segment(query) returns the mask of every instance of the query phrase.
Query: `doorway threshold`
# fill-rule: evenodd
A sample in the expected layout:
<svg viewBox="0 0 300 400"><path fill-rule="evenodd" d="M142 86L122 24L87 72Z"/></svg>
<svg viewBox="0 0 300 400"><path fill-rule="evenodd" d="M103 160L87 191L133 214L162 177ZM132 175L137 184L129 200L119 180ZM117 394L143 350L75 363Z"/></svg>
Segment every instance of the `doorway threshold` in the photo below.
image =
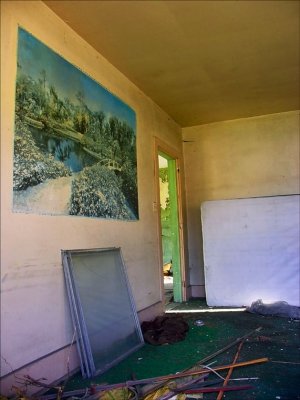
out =
<svg viewBox="0 0 300 400"><path fill-rule="evenodd" d="M187 302L180 302L182 303L174 302L170 302L165 305L165 313L195 313L218 312L240 312L245 311L246 307L211 307L207 305L205 298L198 298L196 299L191 299Z"/></svg>

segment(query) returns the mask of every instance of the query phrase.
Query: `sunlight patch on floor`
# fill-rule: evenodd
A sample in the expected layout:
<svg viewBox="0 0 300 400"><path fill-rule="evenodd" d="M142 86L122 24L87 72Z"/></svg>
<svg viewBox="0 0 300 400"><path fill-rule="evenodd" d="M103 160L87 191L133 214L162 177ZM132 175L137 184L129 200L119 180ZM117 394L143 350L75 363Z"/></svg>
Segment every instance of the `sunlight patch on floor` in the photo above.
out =
<svg viewBox="0 0 300 400"><path fill-rule="evenodd" d="M195 309L190 309L186 308L188 309L170 309L165 311L165 313L198 313L217 312L242 312L246 310L246 308L215 308Z"/></svg>

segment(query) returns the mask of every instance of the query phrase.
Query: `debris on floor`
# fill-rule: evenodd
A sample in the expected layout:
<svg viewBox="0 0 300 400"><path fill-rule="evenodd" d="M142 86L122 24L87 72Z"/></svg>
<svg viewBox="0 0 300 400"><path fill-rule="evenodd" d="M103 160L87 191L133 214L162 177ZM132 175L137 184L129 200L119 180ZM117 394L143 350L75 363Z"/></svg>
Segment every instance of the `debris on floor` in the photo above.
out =
<svg viewBox="0 0 300 400"><path fill-rule="evenodd" d="M94 385L88 388L71 392L65 392L59 391L59 394L47 395L39 397L40 400L60 400L63 396L74 400L83 396L85 400L127 400L131 399L156 400L168 400L176 396L176 400L184 400L187 394L193 394L219 392L218 400L222 398L223 392L253 389L253 385L227 385L229 378L224 379L217 371L229 370L227 377L231 375L233 368L237 368L245 366L267 362L268 358L255 359L242 362L236 362L237 358L231 364L213 367L203 365L179 373L145 379L128 381L121 383L106 385ZM138 391L136 387L147 384L154 385L150 391ZM210 381L205 379L211 374L215 374L220 379ZM246 378L243 380L249 380L253 378Z"/></svg>
<svg viewBox="0 0 300 400"><path fill-rule="evenodd" d="M194 323L195 326L204 326L205 324L203 320L195 320Z"/></svg>
<svg viewBox="0 0 300 400"><path fill-rule="evenodd" d="M252 384L244 383L240 384L236 381L247 381L258 378L247 378L232 379L231 376L234 370L238 368L251 365L264 363L268 361L266 357L244 361L238 361L245 340L255 333L260 332L260 327L245 335L199 361L192 367L176 373L149 378L129 380L121 383L91 385L90 387L69 392L63 392L63 388L59 388L59 393L41 396L39 400L59 400L64 397L75 400L83 396L85 400L127 400L131 399L140 400L168 400L170 399L183 400L191 396L206 393L218 393L217 399L222 400L224 392L239 391L244 391L255 388ZM238 346L234 359L228 364L224 365L212 366L212 363L206 365L205 363L219 355L237 344ZM225 378L219 373L227 370L227 374ZM178 318L171 318L173 323ZM232 385L231 381L235 381Z"/></svg>
<svg viewBox="0 0 300 400"><path fill-rule="evenodd" d="M285 319L244 312L209 312L206 306L207 312L180 315L189 326L185 339L172 345L154 346L147 344L105 373L91 379L83 379L79 371L44 395L31 397L26 396L26 386L24 391L15 392L15 399L54 400L77 400L81 399L88 400L197 400L221 400L272 400L276 398L283 400L300 400L299 379L300 370L299 321L292 319ZM189 306L193 310L202 306L202 301L193 301ZM199 319L205 323L200 328L194 323ZM45 384L40 379L36 379L37 384ZM25 384L31 384L28 378Z"/></svg>
<svg viewBox="0 0 300 400"><path fill-rule="evenodd" d="M263 315L269 315L296 319L300 319L300 308L296 306L291 305L284 301L279 301L268 304L265 303L260 299L252 302L251 306L247 307L246 310L251 313L255 313Z"/></svg>
<svg viewBox="0 0 300 400"><path fill-rule="evenodd" d="M168 262L164 264L163 267L163 273L165 276L169 276L173 275L172 268L172 262Z"/></svg>
<svg viewBox="0 0 300 400"><path fill-rule="evenodd" d="M145 342L153 345L157 345L170 344L175 343L184 339L189 329L189 325L182 317L178 317L158 316L154 320L150 321L144 321L141 326L141 327Z"/></svg>

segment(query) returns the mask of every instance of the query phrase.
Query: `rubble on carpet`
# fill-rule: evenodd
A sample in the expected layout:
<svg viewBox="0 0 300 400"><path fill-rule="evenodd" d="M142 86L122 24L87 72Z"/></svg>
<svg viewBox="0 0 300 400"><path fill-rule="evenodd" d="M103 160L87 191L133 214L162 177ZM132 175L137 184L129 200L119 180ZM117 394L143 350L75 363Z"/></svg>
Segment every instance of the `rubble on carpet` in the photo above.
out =
<svg viewBox="0 0 300 400"><path fill-rule="evenodd" d="M251 313L256 313L262 315L269 315L288 318L296 319L300 320L300 307L295 306L291 305L284 301L279 301L267 304L260 299L252 302L251 306L247 307L246 310Z"/></svg>
<svg viewBox="0 0 300 400"><path fill-rule="evenodd" d="M141 325L141 327L145 342L152 345L156 345L171 344L179 341L184 340L185 336L189 329L187 322L181 317L158 316L154 320L150 321L144 321Z"/></svg>
<svg viewBox="0 0 300 400"><path fill-rule="evenodd" d="M137 400L167 400L171 399L184 400L188 397L197 398L202 398L202 393L218 393L218 400L222 399L224 392L235 391L242 391L254 388L254 386L247 384L232 384L229 381L251 380L259 378L247 378L229 379L234 369L246 366L268 362L268 358L262 358L246 361L238 362L238 358L243 344L245 340L255 333L259 333L260 327L254 330L230 343L223 348L197 362L197 364L192 367L177 373L143 379L135 379L124 382L112 384L91 384L89 387L67 392L64 391L64 385L51 388L56 392L33 398L41 400L60 400L63 398L74 399L83 398L87 400L128 400L132 399ZM234 359L230 364L218 366L205 365L207 362L235 345L239 345ZM228 371L225 379L220 375L219 371ZM32 380L32 384L46 386L41 382ZM20 400L30 399L23 395L16 397ZM27 376L27 383L30 383L31 378ZM172 318L173 324L179 318ZM162 317L160 322L164 322Z"/></svg>

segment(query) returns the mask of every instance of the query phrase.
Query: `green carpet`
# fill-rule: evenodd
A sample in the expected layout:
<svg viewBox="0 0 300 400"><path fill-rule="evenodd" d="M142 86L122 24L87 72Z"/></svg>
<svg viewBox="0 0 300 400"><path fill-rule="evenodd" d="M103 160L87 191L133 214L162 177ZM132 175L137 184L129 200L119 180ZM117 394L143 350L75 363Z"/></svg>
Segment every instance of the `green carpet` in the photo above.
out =
<svg viewBox="0 0 300 400"><path fill-rule="evenodd" d="M262 330L249 338L243 345L237 362L266 357L270 358L267 363L237 368L233 370L232 378L258 377L258 380L235 382L230 384L239 385L250 384L254 386L253 390L234 392L228 392L224 394L224 399L248 399L267 400L272 399L291 400L300 399L300 323L291 319L256 315L245 312L203 312L199 313L180 313L189 324L190 328L185 340L171 345L153 346L146 344L139 350L105 373L91 379L82 379L80 373L72 377L68 382L65 391L88 387L92 384L122 382L132 379L133 373L136 379L148 378L177 372L191 367L201 359L224 347L236 339L261 326ZM210 361L216 361L211 367L231 363L237 350L236 346ZM198 307L203 311L205 307L202 302L194 301L176 306L178 310L191 309ZM216 399L217 393L204 394L204 399ZM195 326L194 321L200 319L204 322L204 326ZM225 377L227 372L220 373ZM213 375L210 379L216 379Z"/></svg>

